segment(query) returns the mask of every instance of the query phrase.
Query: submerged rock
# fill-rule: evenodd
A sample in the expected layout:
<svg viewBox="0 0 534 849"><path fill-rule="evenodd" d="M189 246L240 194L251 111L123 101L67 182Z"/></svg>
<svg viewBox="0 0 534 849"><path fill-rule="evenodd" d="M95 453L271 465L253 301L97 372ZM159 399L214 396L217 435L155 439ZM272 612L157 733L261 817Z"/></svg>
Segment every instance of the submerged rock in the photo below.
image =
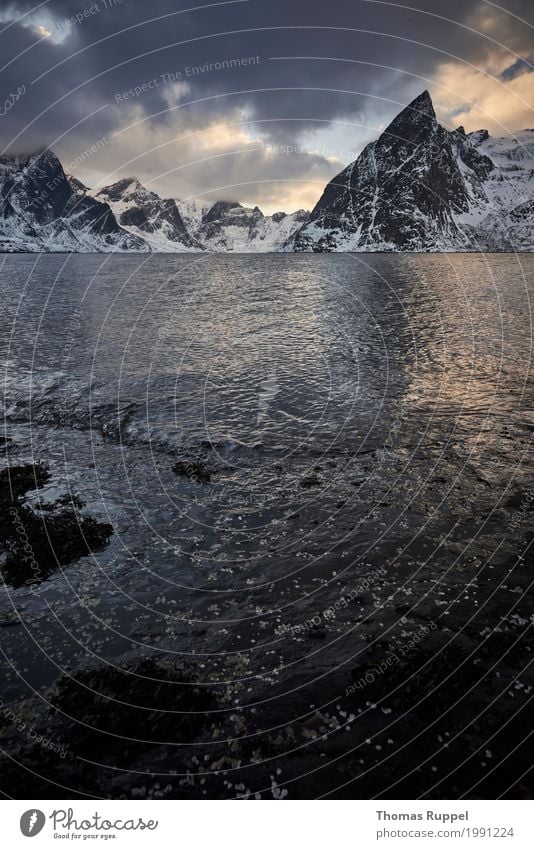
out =
<svg viewBox="0 0 534 849"><path fill-rule="evenodd" d="M184 476L199 483L208 483L211 479L211 474L203 462L199 462L183 461L179 461L173 466L173 470L177 475Z"/></svg>
<svg viewBox="0 0 534 849"><path fill-rule="evenodd" d="M52 706L84 723L83 728L74 728L74 743L78 753L88 755L99 753L104 756L112 750L119 750L123 756L131 749L138 753L147 746L163 743L187 743L203 730L209 718L209 712L217 706L216 700L209 688L202 686L196 676L193 667L162 658L137 658L121 666L102 666L86 669L71 676L62 677L49 695L49 701Z"/></svg>
<svg viewBox="0 0 534 849"><path fill-rule="evenodd" d="M44 465L27 463L7 468L0 472L0 572L5 582L14 587L40 583L55 571L104 546L113 532L112 525L81 515L79 510L84 504L76 497L64 496L49 504L41 504L37 510L24 503L24 496L30 491L41 488L50 478L50 473Z"/></svg>
<svg viewBox="0 0 534 849"><path fill-rule="evenodd" d="M0 766L6 784L15 798L22 798L30 791L38 798L56 798L59 786L68 789L69 798L83 797L87 792L105 796L110 793L109 770L102 777L97 768L104 763L117 770L114 778L128 795L145 795L134 789L150 780L150 770L166 774L179 790L177 775L182 773L190 752L189 746L206 734L219 706L218 700L210 688L203 685L192 665L179 663L159 655L151 658L137 657L128 659L121 665L100 664L63 675L47 692L44 700L32 698L6 707L3 712L14 718L0 730L2 745L10 749L13 757L0 756ZM31 729L31 736L23 732Z"/></svg>
<svg viewBox="0 0 534 849"><path fill-rule="evenodd" d="M309 488L317 486L321 486L321 481L316 474L312 474L305 477L300 480L300 488Z"/></svg>

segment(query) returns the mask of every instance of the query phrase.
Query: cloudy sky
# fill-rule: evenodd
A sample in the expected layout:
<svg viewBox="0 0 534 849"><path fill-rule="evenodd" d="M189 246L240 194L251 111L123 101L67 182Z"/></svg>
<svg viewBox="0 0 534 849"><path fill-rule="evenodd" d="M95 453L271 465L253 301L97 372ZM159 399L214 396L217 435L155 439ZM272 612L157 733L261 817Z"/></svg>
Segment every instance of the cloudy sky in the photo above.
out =
<svg viewBox="0 0 534 849"><path fill-rule="evenodd" d="M46 0L41 3L0 0L0 59L3 92L8 100L0 107L0 148L6 155L51 146L69 171L91 186L103 185L133 174L161 195L195 199L204 204L219 197L259 206L267 212L312 207L324 185L416 95L428 87L440 120L450 129L462 123L468 132L485 126L495 136L534 125L534 8L531 0L504 0L499 4L477 0L406 0L405 4L373 0L237 0L215 4L190 0Z"/></svg>

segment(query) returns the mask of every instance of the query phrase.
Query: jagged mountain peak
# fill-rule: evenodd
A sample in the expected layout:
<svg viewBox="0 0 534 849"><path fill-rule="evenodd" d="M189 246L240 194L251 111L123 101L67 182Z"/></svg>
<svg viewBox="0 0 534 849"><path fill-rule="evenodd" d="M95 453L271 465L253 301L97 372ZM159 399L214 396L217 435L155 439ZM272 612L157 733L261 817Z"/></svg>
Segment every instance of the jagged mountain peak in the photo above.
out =
<svg viewBox="0 0 534 849"><path fill-rule="evenodd" d="M231 212L239 214L246 209L237 201L225 200L219 200L207 209L202 218L203 223L210 223L222 218Z"/></svg>
<svg viewBox="0 0 534 849"><path fill-rule="evenodd" d="M220 200L207 207L197 207L195 203L179 201L178 205L194 237L208 250L219 252L241 252L246 253L279 251L291 235L307 220L309 213L300 210L296 213L287 214L282 211L266 216L258 206L247 207L236 201L228 200Z"/></svg>
<svg viewBox="0 0 534 849"><path fill-rule="evenodd" d="M120 186L124 189L134 188L138 188L143 187L139 179L135 177L126 177L122 178L114 183L113 186Z"/></svg>
<svg viewBox="0 0 534 849"><path fill-rule="evenodd" d="M467 134L467 138L474 146L478 146L489 139L489 133L487 129L479 129L481 130L474 131Z"/></svg>
<svg viewBox="0 0 534 849"><path fill-rule="evenodd" d="M52 250L87 251L118 250L250 252L293 251L391 251L534 250L534 133L532 129L493 139L485 129L467 133L462 125L451 132L438 122L429 92L425 91L404 108L376 140L368 143L358 158L329 182L311 214L304 212L264 214L258 207L247 207L234 200L218 200L209 205L163 198L144 187L136 177L125 177L102 189L90 190L74 177L66 175L57 156L50 150L0 157L0 246L5 250L48 251Z"/></svg>
<svg viewBox="0 0 534 849"><path fill-rule="evenodd" d="M148 191L136 177L125 177L117 181L98 190L96 196L104 197L110 200L117 201L122 199L131 194L140 192L148 194L155 194Z"/></svg>
<svg viewBox="0 0 534 849"><path fill-rule="evenodd" d="M524 202L534 190L534 145L525 132L493 140L485 129L466 135L463 126L452 132L438 122L429 92L425 91L400 112L378 139L369 143L358 157L328 184L310 216L310 221L294 234L286 248L292 250L335 251L428 251L484 249L509 250L515 245L534 249L532 234L533 212Z"/></svg>
<svg viewBox="0 0 534 849"><path fill-rule="evenodd" d="M411 108L413 110L427 114L434 118L436 117L432 99L429 91L425 89L408 104L407 108Z"/></svg>
<svg viewBox="0 0 534 849"><path fill-rule="evenodd" d="M60 160L53 151L47 148L43 148L33 152L6 154L0 156L0 163L8 167L17 168L31 168L35 170L56 171L63 173L63 169Z"/></svg>
<svg viewBox="0 0 534 849"><path fill-rule="evenodd" d="M187 250L202 251L202 245L191 236L183 220L175 199L162 198L156 193L148 189L135 177L125 177L95 193L96 199L108 201L121 226L137 237L147 241L152 250L161 251Z"/></svg>
<svg viewBox="0 0 534 849"><path fill-rule="evenodd" d="M426 89L408 104L389 124L383 134L385 138L391 137L407 141L414 141L419 137L433 131L436 125L436 116L430 94Z"/></svg>
<svg viewBox="0 0 534 849"><path fill-rule="evenodd" d="M77 178L67 173L66 177L72 189L76 194L85 195L89 190L87 186L81 181Z"/></svg>
<svg viewBox="0 0 534 849"><path fill-rule="evenodd" d="M31 155L30 158L38 160L42 163L50 163L62 167L59 159L55 153L50 148L45 148Z"/></svg>
<svg viewBox="0 0 534 849"><path fill-rule="evenodd" d="M130 250L135 251L148 249L146 243L128 233L120 227L108 204L89 196L74 178L67 178L60 161L53 151L47 149L24 155L1 159L0 172L0 245L4 250L69 251L81 252L94 251Z"/></svg>
<svg viewBox="0 0 534 849"><path fill-rule="evenodd" d="M56 154L49 148L44 147L25 153L21 153L5 154L2 158L12 161L17 161L21 162L25 160L29 162L39 160L44 163L52 163L60 165L60 161Z"/></svg>

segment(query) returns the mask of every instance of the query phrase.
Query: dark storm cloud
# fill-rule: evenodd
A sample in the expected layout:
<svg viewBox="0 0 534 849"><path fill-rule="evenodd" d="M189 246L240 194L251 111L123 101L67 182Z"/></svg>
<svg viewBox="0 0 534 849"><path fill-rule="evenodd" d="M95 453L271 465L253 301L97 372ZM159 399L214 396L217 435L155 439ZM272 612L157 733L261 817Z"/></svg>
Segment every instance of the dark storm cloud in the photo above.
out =
<svg viewBox="0 0 534 849"><path fill-rule="evenodd" d="M0 143L11 151L50 145L71 159L91 144L132 122L148 118L153 133L192 131L242 114L267 145L294 141L339 119L376 126L431 82L442 64L452 60L478 66L503 44L510 49L507 65L513 70L522 56L530 55L531 30L518 18L529 15L529 1L510 3L511 16L477 0L430 0L415 11L388 3L353 0L247 0L235 3L215 4L160 0L147 4L131 0L51 0L15 23L16 18L33 8L31 3L17 2L0 7L3 26L10 26L0 34L3 92L25 91L0 122ZM136 88L143 89L138 96L122 98L122 94ZM305 164L302 157L292 163L298 174ZM229 162L220 162L222 184ZM333 167L323 155L324 172ZM209 68L189 75L187 68ZM498 39L492 22L498 16Z"/></svg>

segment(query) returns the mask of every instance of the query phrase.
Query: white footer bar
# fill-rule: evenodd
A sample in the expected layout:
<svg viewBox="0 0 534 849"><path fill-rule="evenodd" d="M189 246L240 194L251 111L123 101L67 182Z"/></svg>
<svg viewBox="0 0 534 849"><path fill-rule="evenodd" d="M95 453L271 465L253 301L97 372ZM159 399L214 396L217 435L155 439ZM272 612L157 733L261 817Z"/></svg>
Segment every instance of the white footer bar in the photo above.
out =
<svg viewBox="0 0 534 849"><path fill-rule="evenodd" d="M534 801L444 801L430 802L400 801L304 801L264 804L256 802L200 801L41 801L24 801L4 801L0 808L2 843L6 848L21 846L45 847L69 844L124 847L135 846L166 848L191 847L225 849L349 849L391 848L402 849L437 849L454 846L487 847L494 849L534 849Z"/></svg>

